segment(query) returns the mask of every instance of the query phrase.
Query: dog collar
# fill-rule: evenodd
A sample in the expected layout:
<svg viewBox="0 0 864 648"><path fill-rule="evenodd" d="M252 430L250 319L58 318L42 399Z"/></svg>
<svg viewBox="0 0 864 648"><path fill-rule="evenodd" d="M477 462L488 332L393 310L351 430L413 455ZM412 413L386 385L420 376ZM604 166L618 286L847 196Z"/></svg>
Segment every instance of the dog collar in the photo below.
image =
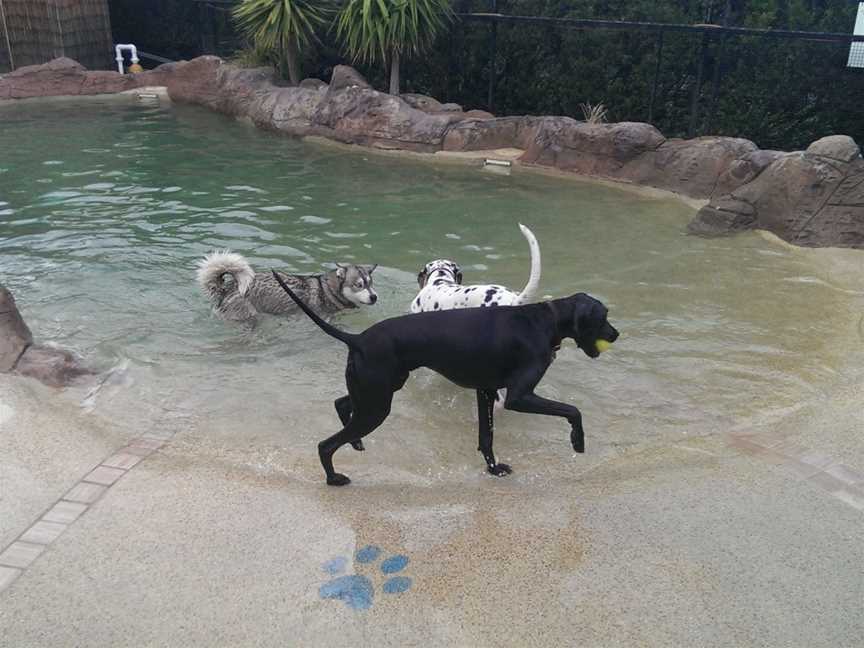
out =
<svg viewBox="0 0 864 648"><path fill-rule="evenodd" d="M553 318L553 324L554 332L552 342L552 347L553 353L561 349L562 337L559 333L558 328L558 313L553 301L547 301L546 304L551 310Z"/></svg>

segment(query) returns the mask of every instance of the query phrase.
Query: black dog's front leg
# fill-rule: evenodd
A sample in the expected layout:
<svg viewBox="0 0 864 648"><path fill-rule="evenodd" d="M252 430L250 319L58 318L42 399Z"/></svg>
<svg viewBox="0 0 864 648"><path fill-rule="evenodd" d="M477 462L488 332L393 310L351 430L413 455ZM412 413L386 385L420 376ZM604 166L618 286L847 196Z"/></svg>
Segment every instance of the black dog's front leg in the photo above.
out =
<svg viewBox="0 0 864 648"><path fill-rule="evenodd" d="M334 405L343 427L348 425L353 411L350 396L346 395L335 400ZM356 451L364 451L365 448L361 439L349 442Z"/></svg>
<svg viewBox="0 0 864 648"><path fill-rule="evenodd" d="M581 414L576 407L541 397L531 391L523 394L508 389L508 394L505 404L505 409L526 413L531 413L555 416L566 418L571 425L571 444L576 453L585 453L584 433Z"/></svg>
<svg viewBox="0 0 864 648"><path fill-rule="evenodd" d="M479 438L479 445L478 450L482 453L487 464L487 470L492 474L498 476L509 474L513 471L509 465L496 462L493 451L494 420L493 419L494 403L498 392L477 390Z"/></svg>

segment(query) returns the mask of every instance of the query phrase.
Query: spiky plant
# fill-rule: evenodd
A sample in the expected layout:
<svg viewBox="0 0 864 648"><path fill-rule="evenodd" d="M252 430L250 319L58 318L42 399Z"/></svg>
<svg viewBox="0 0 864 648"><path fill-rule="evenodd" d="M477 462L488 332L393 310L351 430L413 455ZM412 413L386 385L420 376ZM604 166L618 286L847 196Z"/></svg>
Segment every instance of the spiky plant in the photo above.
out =
<svg viewBox="0 0 864 648"><path fill-rule="evenodd" d="M597 124L605 122L607 117L607 110L603 103L594 105L590 103L579 104L585 121L592 124Z"/></svg>
<svg viewBox="0 0 864 648"><path fill-rule="evenodd" d="M315 38L315 30L324 24L328 9L326 4L312 0L244 0L232 10L234 21L243 35L250 40L254 48L259 52L270 54L279 61L284 76L286 67L291 84L297 85L300 81L300 52Z"/></svg>
<svg viewBox="0 0 864 648"><path fill-rule="evenodd" d="M400 90L400 62L403 57L421 54L429 48L438 33L452 17L449 0L347 0L340 11L336 23L337 36L354 61L389 64L390 70L389 94L399 95Z"/></svg>

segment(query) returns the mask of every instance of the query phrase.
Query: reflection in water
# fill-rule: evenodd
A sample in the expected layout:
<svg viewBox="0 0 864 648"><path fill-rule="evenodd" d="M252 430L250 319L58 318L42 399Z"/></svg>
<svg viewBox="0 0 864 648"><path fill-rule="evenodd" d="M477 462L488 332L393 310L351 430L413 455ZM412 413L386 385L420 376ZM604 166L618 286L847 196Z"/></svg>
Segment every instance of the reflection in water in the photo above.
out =
<svg viewBox="0 0 864 648"><path fill-rule="evenodd" d="M596 185L521 173L506 176L308 144L269 135L200 110L93 101L0 107L0 278L14 293L37 336L77 350L93 365L126 367L123 377L86 401L96 414L122 425L169 421L171 412L194 416L193 432L215 448L281 448L293 459L281 467L320 480L313 444L337 429L333 400L343 394L344 349L304 319L269 319L254 333L214 319L194 282L195 261L213 248L230 248L245 255L258 271L319 272L336 261L381 264L375 278L380 300L377 306L339 316L338 325L357 331L382 318L405 312L416 290L416 273L429 258L452 257L465 269L466 282L494 282L520 289L529 274L529 251L515 224L526 222L539 238L544 261L540 294L560 296L583 290L605 301L623 338L596 362L566 344L538 391L583 409L589 454L604 455L643 443L738 429L823 399L838 384L852 382L861 358L861 286L824 262L825 254L792 250L754 234L712 241L684 235L692 210L680 204ZM473 396L421 370L396 398L392 417L366 443L376 451L361 460L388 466L386 478L425 481L483 473L476 445ZM506 412L500 415L496 451L523 475L550 475L573 468L565 423Z"/></svg>

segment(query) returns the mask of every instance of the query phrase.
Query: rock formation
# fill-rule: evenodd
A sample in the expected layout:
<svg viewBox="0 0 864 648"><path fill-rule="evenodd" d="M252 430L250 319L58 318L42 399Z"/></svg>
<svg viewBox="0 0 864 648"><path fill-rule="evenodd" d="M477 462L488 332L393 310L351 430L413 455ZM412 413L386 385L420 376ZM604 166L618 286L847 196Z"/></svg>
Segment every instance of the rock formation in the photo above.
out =
<svg viewBox="0 0 864 648"><path fill-rule="evenodd" d="M42 345L34 345L32 333L20 314L12 293L0 284L0 372L17 374L34 378L52 387L61 387L72 383L83 376L94 375L94 372L82 366L74 355L65 350Z"/></svg>

